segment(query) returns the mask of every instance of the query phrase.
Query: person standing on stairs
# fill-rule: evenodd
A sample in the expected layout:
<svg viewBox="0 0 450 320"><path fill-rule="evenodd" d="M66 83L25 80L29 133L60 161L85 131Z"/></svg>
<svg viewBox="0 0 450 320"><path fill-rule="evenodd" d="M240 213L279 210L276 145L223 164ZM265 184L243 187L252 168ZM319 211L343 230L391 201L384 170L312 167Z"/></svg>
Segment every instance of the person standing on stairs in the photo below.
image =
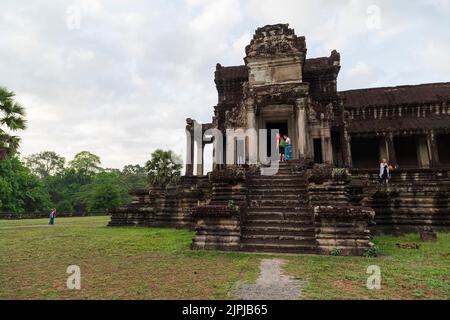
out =
<svg viewBox="0 0 450 320"><path fill-rule="evenodd" d="M382 159L382 161L380 164L380 171L379 176L381 180L382 183L387 184L388 184L390 177L390 166L387 160L388 159Z"/></svg>
<svg viewBox="0 0 450 320"><path fill-rule="evenodd" d="M278 146L279 152L279 161L285 161L285 150L286 142L280 134L278 134L277 139Z"/></svg>
<svg viewBox="0 0 450 320"><path fill-rule="evenodd" d="M285 150L285 160L288 161L292 159L292 146L291 141L287 133L286 135L285 133L284 138L286 143Z"/></svg>

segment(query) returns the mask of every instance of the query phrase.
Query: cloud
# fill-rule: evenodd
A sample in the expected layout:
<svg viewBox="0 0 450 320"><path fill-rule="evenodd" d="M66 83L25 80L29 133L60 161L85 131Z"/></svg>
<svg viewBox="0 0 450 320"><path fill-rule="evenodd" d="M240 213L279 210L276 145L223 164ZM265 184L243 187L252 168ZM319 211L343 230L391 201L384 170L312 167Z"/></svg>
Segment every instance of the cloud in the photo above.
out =
<svg viewBox="0 0 450 320"><path fill-rule="evenodd" d="M423 64L428 64L432 68L434 72L444 75L444 76L450 74L450 44L447 42L441 42L437 43L433 42L429 42L419 54Z"/></svg>

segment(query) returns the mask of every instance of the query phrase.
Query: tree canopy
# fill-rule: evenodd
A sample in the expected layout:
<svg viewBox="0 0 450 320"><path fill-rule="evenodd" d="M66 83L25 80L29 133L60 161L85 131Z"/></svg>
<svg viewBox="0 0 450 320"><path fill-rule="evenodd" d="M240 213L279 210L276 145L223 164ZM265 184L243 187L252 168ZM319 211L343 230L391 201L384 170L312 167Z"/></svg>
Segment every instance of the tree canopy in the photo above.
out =
<svg viewBox="0 0 450 320"><path fill-rule="evenodd" d="M13 135L12 132L26 129L25 111L24 107L14 101L15 93L3 87L0 87L0 160L1 160L7 157L12 157L18 150L21 139L17 136Z"/></svg>
<svg viewBox="0 0 450 320"><path fill-rule="evenodd" d="M82 213L105 212L109 209L127 205L130 201L129 191L148 188L149 184L165 187L176 182L180 176L182 167L180 158L171 151L156 150L152 155L150 160L143 166L137 164L124 166L123 170L115 169L105 169L101 167L101 160L99 156L87 151L80 152L66 165L65 158L52 151L46 151L28 156L21 161L16 156L0 161L0 213L41 213L48 212L54 207L61 213Z"/></svg>
<svg viewBox="0 0 450 320"><path fill-rule="evenodd" d="M13 158L0 161L0 211L10 213L23 213L46 212L52 207L50 197L45 186L41 180L30 171L17 157L13 157Z"/></svg>
<svg viewBox="0 0 450 320"><path fill-rule="evenodd" d="M177 182L181 174L182 165L182 161L180 157L176 155L173 151L166 151L159 149L152 153L151 158L146 164L145 166L150 184L154 186L165 187L169 185L173 184Z"/></svg>
<svg viewBox="0 0 450 320"><path fill-rule="evenodd" d="M65 158L58 155L54 152L50 151L45 151L37 154L30 155L24 159L27 166L37 175L41 178L43 178L54 175L59 175L63 173L65 164Z"/></svg>
<svg viewBox="0 0 450 320"><path fill-rule="evenodd" d="M83 151L78 153L73 160L69 162L69 168L75 170L79 174L80 174L84 177L90 177L98 173L102 170L100 157L87 151Z"/></svg>

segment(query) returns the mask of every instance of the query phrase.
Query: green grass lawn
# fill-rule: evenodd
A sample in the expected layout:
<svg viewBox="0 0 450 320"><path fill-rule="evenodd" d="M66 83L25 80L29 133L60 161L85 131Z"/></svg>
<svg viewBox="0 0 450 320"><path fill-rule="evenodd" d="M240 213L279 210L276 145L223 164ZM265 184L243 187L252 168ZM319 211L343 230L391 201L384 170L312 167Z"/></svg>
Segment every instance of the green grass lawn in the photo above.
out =
<svg viewBox="0 0 450 320"><path fill-rule="evenodd" d="M49 227L47 219L12 221L0 220L0 299L227 299L232 298L232 288L238 281L251 282L258 277L261 258L280 257L286 261L285 271L299 279L303 285L303 298L312 299L450 299L450 234L440 234L438 243L421 243L415 234L401 237L381 237L374 239L383 255L377 258L316 256L269 255L190 251L189 246L194 233L184 230L137 228L106 228L109 217L85 217L81 218L58 218L55 226ZM370 291L366 287L366 270L369 265L379 265L382 273L382 289ZM67 290L66 285L68 265L77 265L81 267L82 290ZM420 250L397 249L395 243L420 243Z"/></svg>

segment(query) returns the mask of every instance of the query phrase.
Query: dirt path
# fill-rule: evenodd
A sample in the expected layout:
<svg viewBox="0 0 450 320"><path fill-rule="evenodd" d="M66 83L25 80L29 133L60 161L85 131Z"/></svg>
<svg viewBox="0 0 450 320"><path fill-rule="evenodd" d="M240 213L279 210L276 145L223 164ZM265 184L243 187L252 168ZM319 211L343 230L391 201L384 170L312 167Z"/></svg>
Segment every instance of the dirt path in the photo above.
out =
<svg viewBox="0 0 450 320"><path fill-rule="evenodd" d="M296 300L300 298L301 294L301 286L299 281L290 276L284 275L281 268L284 263L282 260L276 259L264 259L261 261L260 268L261 272L255 284L239 284L234 293L236 299L241 300Z"/></svg>

